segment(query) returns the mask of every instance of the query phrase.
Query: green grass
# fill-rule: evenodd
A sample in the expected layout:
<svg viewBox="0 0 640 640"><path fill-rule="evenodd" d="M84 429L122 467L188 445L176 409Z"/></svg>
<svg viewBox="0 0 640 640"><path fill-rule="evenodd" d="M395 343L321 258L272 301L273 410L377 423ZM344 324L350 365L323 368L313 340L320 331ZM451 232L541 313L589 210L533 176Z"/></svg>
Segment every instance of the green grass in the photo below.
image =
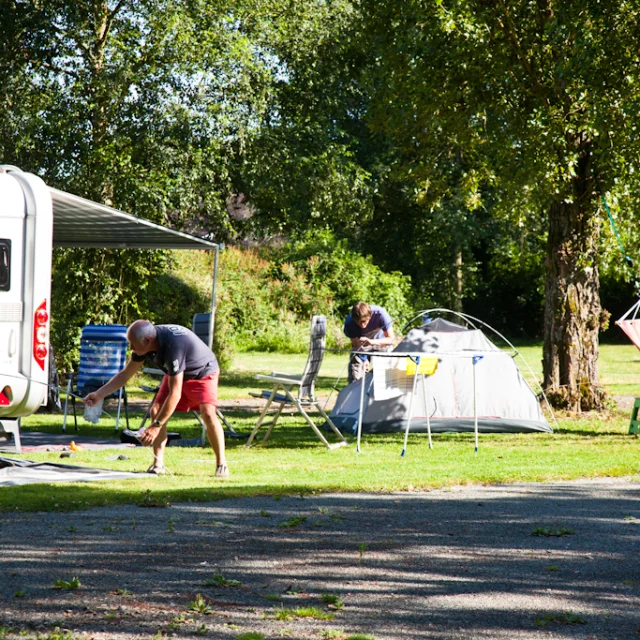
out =
<svg viewBox="0 0 640 640"><path fill-rule="evenodd" d="M268 373L272 370L295 372L301 372L306 361L307 354L244 353L235 358L231 371L223 372L222 377L220 397L224 399L247 397L248 392L257 389L253 376L257 373ZM606 344L600 346L600 356L599 365L600 381L613 396L626 395L640 395L640 353L632 344L616 345ZM324 358L320 377L317 387L321 394L328 395L339 378L339 389L346 383L346 354L327 353ZM529 383L532 384L535 378L542 380L542 344L537 344L517 345L518 351L523 357L516 357L516 363ZM534 375L532 376L524 364L523 358Z"/></svg>
<svg viewBox="0 0 640 640"><path fill-rule="evenodd" d="M640 395L640 353L632 344L605 344L600 346L599 372L600 376L600 382L612 396L633 395ZM542 380L542 344L516 345L522 358L516 356L516 362L529 384L533 383L534 377L538 380ZM532 376L527 367L523 363L523 358L534 375Z"/></svg>
<svg viewBox="0 0 640 640"><path fill-rule="evenodd" d="M479 453L474 453L473 434L434 434L434 449L430 451L425 434L411 434L405 458L401 458L402 434L364 435L361 454L356 453L353 438L348 447L327 451L299 417L283 416L267 444L246 449L242 440L227 440L227 453L232 475L224 481L214 481L215 459L210 448L168 448L165 462L171 474L160 477L85 483L36 484L4 488L0 494L0 511L67 511L105 505L129 503L152 507L167 507L176 502L217 500L232 497L316 493L330 491L391 491L439 487L471 483L499 483L632 475L640 480L639 437L628 435L629 411L613 411L603 415L561 416L554 434L501 434L481 435ZM253 377L254 373L281 370L301 371L305 356L269 354L241 354L242 365L223 375L220 392L221 398L247 397L250 390L260 389ZM60 460L60 452L28 453L13 457L126 471L144 471L152 459L148 449L138 447L124 450L79 451L73 458ZM635 357L635 347L602 346L601 368L603 377L615 394L630 383L632 373L640 380L640 357ZM22 429L61 433L61 415L37 414L24 419ZM344 365L344 357L328 353L319 392L327 394ZM182 414L171 420L169 430L180 432L184 438L200 437L200 427L192 417ZM249 432L257 415L241 410L225 410L225 415L240 432ZM113 423L106 419L94 426L79 419L81 433L115 438ZM522 348L531 364L542 350L537 346ZM138 412L131 427L136 428L142 416ZM128 460L109 459L124 452ZM68 432L74 433L72 421Z"/></svg>

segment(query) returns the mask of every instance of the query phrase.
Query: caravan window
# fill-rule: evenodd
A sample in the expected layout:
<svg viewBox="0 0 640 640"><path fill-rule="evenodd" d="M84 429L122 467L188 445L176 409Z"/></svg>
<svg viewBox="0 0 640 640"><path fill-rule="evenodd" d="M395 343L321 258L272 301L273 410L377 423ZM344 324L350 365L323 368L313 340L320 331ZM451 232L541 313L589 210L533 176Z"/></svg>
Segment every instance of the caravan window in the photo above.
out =
<svg viewBox="0 0 640 640"><path fill-rule="evenodd" d="M10 278L11 256L11 240L7 239L0 239L0 291L9 291L11 282Z"/></svg>

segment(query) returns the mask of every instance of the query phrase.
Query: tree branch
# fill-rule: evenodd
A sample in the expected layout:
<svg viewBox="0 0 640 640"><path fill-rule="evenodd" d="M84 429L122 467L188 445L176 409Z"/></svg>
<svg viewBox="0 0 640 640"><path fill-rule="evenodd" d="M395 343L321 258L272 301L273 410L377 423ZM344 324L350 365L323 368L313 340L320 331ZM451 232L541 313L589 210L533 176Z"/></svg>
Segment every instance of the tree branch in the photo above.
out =
<svg viewBox="0 0 640 640"><path fill-rule="evenodd" d="M504 21L497 14L496 19L505 36L515 52L516 58L525 72L532 82L536 91L544 103L546 107L550 106L546 90L544 86L541 82L533 64L524 53L512 18L504 0L497 0L504 16Z"/></svg>
<svg viewBox="0 0 640 640"><path fill-rule="evenodd" d="M127 0L119 0L117 4L114 8L108 15L105 22L105 27L104 32L99 42L101 47L104 43L109 33L113 22L115 18Z"/></svg>

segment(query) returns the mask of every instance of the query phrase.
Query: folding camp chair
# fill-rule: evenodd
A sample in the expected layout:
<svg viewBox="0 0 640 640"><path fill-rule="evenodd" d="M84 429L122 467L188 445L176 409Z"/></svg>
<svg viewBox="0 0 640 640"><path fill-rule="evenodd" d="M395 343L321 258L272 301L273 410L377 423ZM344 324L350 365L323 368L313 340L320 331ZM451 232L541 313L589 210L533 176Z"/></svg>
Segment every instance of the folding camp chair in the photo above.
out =
<svg viewBox="0 0 640 640"><path fill-rule="evenodd" d="M75 429L78 430L76 407L76 398L80 399L89 393L98 389L124 368L126 361L127 340L126 335L127 327L123 325L87 325L82 330L80 348L80 359L78 371L68 374L64 407L63 431L66 431L66 424L70 397L73 410ZM127 429L129 425L127 393L123 387L109 397L118 397L115 430L119 430L121 410L124 401L124 405ZM109 415L104 409L102 413Z"/></svg>
<svg viewBox="0 0 640 640"><path fill-rule="evenodd" d="M206 344L208 344L209 333L210 313L199 313L194 315L192 323L192 331ZM248 437L244 434L239 434L228 421L219 408L216 408L216 413L218 417L226 427L225 436L229 437L242 438ZM140 428L144 427L150 415L150 411L160 388L159 386L155 387L142 386L141 389L154 394L153 398L143 418ZM197 410L191 410L191 412L202 427L201 444L203 447L207 443L206 426L202 418ZM144 369L143 372L152 375L163 376L164 372L159 369Z"/></svg>
<svg viewBox="0 0 640 640"><path fill-rule="evenodd" d="M265 390L258 394L250 394L256 397L262 397L267 398L267 403L259 417L246 444L249 448L262 424L270 425L262 441L264 443L268 440L282 411L285 406L294 406L301 414L309 425L327 448L332 449L347 445L344 437L331 420L315 397L315 385L324 355L326 339L326 316L313 316L311 324L311 335L308 359L303 374L299 375L277 372L273 372L269 375L256 374L257 379L273 383L272 391ZM330 444L305 410L314 407L324 418L327 424L339 438L339 442ZM264 419L268 414L270 408L273 403L277 405L272 420L268 423L264 423ZM293 387L298 387L297 397L293 395Z"/></svg>

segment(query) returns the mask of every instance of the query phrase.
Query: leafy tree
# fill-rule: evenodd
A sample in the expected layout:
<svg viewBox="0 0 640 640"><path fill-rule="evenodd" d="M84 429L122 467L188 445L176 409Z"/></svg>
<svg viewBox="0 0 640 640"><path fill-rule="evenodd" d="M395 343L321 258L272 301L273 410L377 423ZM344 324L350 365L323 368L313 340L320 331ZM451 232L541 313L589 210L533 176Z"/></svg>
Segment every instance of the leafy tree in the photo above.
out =
<svg viewBox="0 0 640 640"><path fill-rule="evenodd" d="M332 230L337 239L346 239L352 249L373 257L375 263L389 271L399 270L411 276L416 298L422 307L433 303L457 306L474 292L478 266L474 254L482 241L492 234L491 217L479 198L469 195L464 187L471 179L462 171L466 160L460 153L447 168L447 178L453 185L437 207L431 207L402 165L412 158L386 131L372 131L368 125L371 97L378 90L366 83L381 54L372 47L357 3L338 0L331 2L312 2L299 5L270 44L282 68L260 127L249 148L239 181L256 209L249 225L258 236L269 232L295 238L309 230Z"/></svg>
<svg viewBox="0 0 640 640"><path fill-rule="evenodd" d="M224 240L232 231L225 204L230 187L230 169L250 134L271 79L270 63L253 44L254 34L263 24L255 16L256 5L239 1L165 0L9 0L0 5L3 34L0 56L0 161L38 173L51 185L161 223L166 223ZM160 253L83 250L60 250L54 257L53 336L66 345L65 332L88 321L127 322L140 313L152 313L144 303L147 282L164 272L168 260Z"/></svg>
<svg viewBox="0 0 640 640"><path fill-rule="evenodd" d="M639 26L635 4L590 0L579 4L552 0L511 4L498 0L389 1L363 5L377 64L371 79L373 101L369 112L371 126L389 135L405 148L412 178L435 208L451 188L449 177L452 158L463 152L467 198L481 197L482 184L500 185L495 203L514 224L533 225L529 220L545 215L547 235L544 336L544 378L546 390L557 402L575 410L602 408L603 398L597 372L598 330L608 321L599 301L598 251L600 240L599 193L615 189L638 161L636 121L639 53L636 45Z"/></svg>

